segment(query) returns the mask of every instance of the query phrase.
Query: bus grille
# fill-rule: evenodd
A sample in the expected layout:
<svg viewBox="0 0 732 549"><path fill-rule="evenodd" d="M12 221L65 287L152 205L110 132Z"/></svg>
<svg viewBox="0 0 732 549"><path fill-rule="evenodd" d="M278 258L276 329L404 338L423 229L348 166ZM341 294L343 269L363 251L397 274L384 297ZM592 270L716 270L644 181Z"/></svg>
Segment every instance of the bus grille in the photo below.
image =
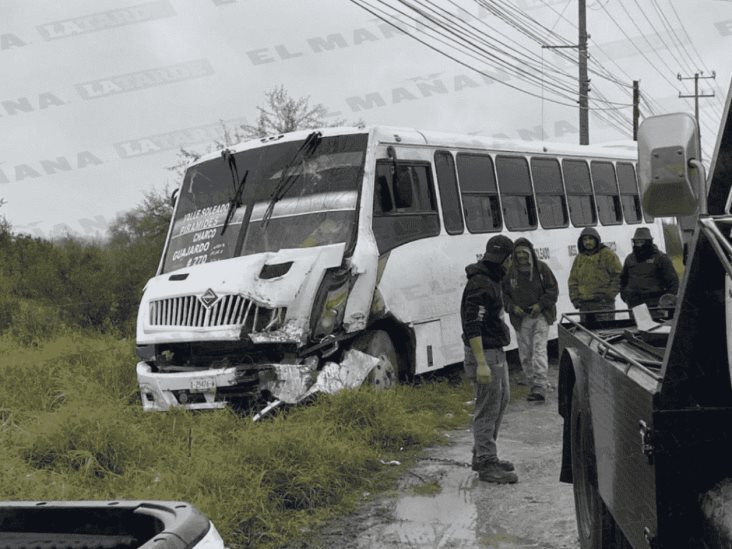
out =
<svg viewBox="0 0 732 549"><path fill-rule="evenodd" d="M240 295L224 295L208 308L204 306L200 299L194 295L180 297L163 299L151 301L149 310L150 314L149 321L151 326L208 327L231 326L242 326L245 333L264 332L275 330L281 328L287 308L281 307L273 309L259 306Z"/></svg>

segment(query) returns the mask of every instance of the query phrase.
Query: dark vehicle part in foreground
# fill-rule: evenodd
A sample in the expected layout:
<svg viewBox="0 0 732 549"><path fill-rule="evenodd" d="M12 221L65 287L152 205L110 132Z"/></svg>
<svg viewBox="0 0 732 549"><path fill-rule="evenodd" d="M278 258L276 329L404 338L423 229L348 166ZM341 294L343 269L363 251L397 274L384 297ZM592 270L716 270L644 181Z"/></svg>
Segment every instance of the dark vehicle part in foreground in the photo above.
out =
<svg viewBox="0 0 732 549"><path fill-rule="evenodd" d="M728 198L732 181L732 129L729 94L708 183L703 176L695 122L689 115L667 115L646 119L639 134L639 169L644 205L653 216L697 216L675 312L671 310L672 320L660 325L650 322L644 326L634 308L635 319L583 324L573 315L564 315L559 330L560 355L559 410L565 421L561 481L574 483L577 523L582 548L634 547L642 548L732 547L732 388L730 384L730 336L732 332L732 217Z"/></svg>
<svg viewBox="0 0 732 549"><path fill-rule="evenodd" d="M194 507L185 502L155 501L0 501L0 546L4 549L26 549L33 548L56 549L76 548L95 549L224 549L224 544L214 525Z"/></svg>

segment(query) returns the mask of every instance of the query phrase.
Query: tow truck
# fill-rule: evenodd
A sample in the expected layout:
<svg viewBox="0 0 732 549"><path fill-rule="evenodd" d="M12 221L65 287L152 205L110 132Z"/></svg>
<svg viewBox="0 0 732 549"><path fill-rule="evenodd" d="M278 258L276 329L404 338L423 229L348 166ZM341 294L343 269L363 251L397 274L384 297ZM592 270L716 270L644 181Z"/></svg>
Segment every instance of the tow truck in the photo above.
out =
<svg viewBox="0 0 732 549"><path fill-rule="evenodd" d="M696 122L690 115L681 113L646 118L638 131L638 169L643 205L651 215L695 221L689 244L684 273L674 308L665 322L654 322L645 308L616 314L616 320L587 324L576 314L564 314L559 325L559 359L558 410L564 421L561 481L573 483L579 539L582 549L618 547L649 548L732 547L732 387L729 380L732 367L732 214L730 210L730 187L732 183L732 127L729 92L708 177L704 175Z"/></svg>

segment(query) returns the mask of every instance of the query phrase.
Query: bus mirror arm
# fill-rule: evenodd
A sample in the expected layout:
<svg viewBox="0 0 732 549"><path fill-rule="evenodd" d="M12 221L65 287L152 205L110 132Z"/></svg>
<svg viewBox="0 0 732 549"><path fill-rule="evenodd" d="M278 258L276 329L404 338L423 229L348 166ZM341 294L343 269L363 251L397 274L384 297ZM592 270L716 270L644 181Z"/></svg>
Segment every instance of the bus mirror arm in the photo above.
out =
<svg viewBox="0 0 732 549"><path fill-rule="evenodd" d="M392 160L393 178L393 183L395 187L398 179L398 174L397 163L398 161L396 152L393 146L387 146L387 156Z"/></svg>
<svg viewBox="0 0 732 549"><path fill-rule="evenodd" d="M701 160L694 158L690 158L687 163L689 168L693 168L699 170L699 177L696 178L698 186L697 193L699 197L699 215L705 215L708 213L707 202L708 188L707 188L705 168Z"/></svg>

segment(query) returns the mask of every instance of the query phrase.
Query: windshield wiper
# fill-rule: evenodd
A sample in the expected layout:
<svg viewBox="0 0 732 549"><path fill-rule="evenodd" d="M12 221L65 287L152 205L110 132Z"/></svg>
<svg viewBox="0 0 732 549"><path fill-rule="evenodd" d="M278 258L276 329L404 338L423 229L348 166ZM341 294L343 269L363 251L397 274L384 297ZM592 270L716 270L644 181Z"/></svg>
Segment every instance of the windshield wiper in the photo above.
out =
<svg viewBox="0 0 732 549"><path fill-rule="evenodd" d="M222 151L221 156L227 161L233 180L234 194L230 202L228 211L221 230L221 235L222 237L236 210L242 204L241 199L243 192L246 179L249 171L247 169L240 181L239 179L237 166L235 158L231 151L228 148Z"/></svg>
<svg viewBox="0 0 732 549"><path fill-rule="evenodd" d="M283 169L277 184L270 196L270 200L266 210L262 218L262 222L260 226L262 230L266 229L273 212L276 203L284 197L288 193L294 182L298 178L296 174L292 173L297 162L304 159L313 154L321 142L322 138L321 132L312 132L306 138L287 165Z"/></svg>

